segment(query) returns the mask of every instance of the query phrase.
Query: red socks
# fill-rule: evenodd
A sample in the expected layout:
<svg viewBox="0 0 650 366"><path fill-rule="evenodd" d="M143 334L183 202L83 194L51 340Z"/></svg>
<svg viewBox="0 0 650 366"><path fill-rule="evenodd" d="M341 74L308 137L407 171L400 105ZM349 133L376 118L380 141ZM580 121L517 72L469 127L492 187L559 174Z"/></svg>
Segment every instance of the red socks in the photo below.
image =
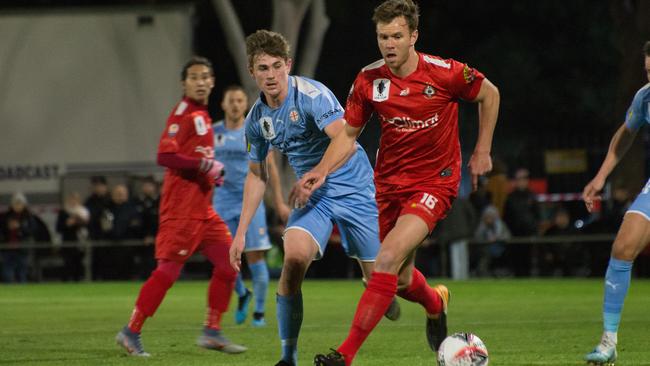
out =
<svg viewBox="0 0 650 366"><path fill-rule="evenodd" d="M161 303L166 293L172 286L180 274L183 264L170 261L160 260L156 269L142 287L138 297L130 320L128 326L132 332L140 332L143 325L147 317L152 317Z"/></svg>
<svg viewBox="0 0 650 366"><path fill-rule="evenodd" d="M411 285L407 288L399 291L396 293L401 297L409 301L421 304L426 310L427 314L436 314L441 313L443 305L442 300L438 294L428 285L425 278L421 272L415 268L413 268Z"/></svg>
<svg viewBox="0 0 650 366"><path fill-rule="evenodd" d="M227 268L220 268L214 267L208 290L208 306L205 324L206 327L219 330L222 316L227 310L235 285L236 273L229 264Z"/></svg>
<svg viewBox="0 0 650 366"><path fill-rule="evenodd" d="M348 337L338 349L338 351L345 356L346 365L350 365L355 356L362 344L381 319L390 305L397 290L397 276L389 273L373 272L367 287L360 300L356 311Z"/></svg>

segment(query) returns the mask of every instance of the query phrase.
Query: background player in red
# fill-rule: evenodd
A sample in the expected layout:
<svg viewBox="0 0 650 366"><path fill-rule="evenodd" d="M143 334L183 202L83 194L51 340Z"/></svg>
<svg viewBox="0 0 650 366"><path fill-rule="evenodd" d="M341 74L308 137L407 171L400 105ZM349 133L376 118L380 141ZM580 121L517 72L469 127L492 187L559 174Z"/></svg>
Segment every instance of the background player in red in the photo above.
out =
<svg viewBox="0 0 650 366"><path fill-rule="evenodd" d="M160 223L156 241L156 251L157 267L141 288L130 321L116 336L116 340L130 355L149 356L144 350L140 336L141 329L146 318L153 316L168 290L177 279L186 260L197 250L209 259L214 267L209 285L207 315L202 335L196 340L199 346L228 353L243 353L247 348L232 343L224 337L220 328L220 321L228 306L233 290L236 273L229 263L229 250L232 239L227 227L211 206L214 186L223 183L223 165L213 159L214 138L207 106L209 96L214 84L214 74L210 60L195 56L184 66L181 76L184 97L171 112L160 140L157 160L160 165L166 167L159 214Z"/></svg>
<svg viewBox="0 0 650 366"><path fill-rule="evenodd" d="M498 89L479 72L463 63L417 52L414 47L418 37L418 7L410 0L389 0L376 7L374 14L378 44L382 59L365 67L357 76L347 101L345 116L346 128L334 138L321 162L295 185L293 194L297 196L297 204L303 204L312 192L322 185L326 177L351 148L373 111L377 113L381 125L382 135L375 169L376 197L379 210L380 235L382 243L370 281L359 302L348 338L337 350L328 355L316 355L315 365L350 365L363 342L378 322L396 293L405 299L422 304L426 311L426 334L429 345L435 352L447 334L446 309L450 292L441 284L432 289L413 264L415 250L429 234L439 220L444 218L458 192L462 162L458 132L458 101L462 99L479 103L479 131L477 143L469 162L473 185L477 186L478 176L490 171L492 166L490 154L493 133L498 116L499 96Z"/></svg>

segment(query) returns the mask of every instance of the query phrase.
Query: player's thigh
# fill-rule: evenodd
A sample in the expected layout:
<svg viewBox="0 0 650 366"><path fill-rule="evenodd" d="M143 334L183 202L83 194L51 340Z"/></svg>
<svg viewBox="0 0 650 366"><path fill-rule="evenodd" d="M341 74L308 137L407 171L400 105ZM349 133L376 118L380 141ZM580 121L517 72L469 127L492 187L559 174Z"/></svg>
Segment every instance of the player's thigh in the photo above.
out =
<svg viewBox="0 0 650 366"><path fill-rule="evenodd" d="M202 220L180 219L165 220L160 224L155 246L156 259L164 259L183 263L194 253L201 243L202 237Z"/></svg>
<svg viewBox="0 0 650 366"><path fill-rule="evenodd" d="M265 251L271 249L271 243L268 235L266 221L266 213L262 206L259 207L252 219L245 237L245 247L244 252L246 253L256 251Z"/></svg>
<svg viewBox="0 0 650 366"><path fill-rule="evenodd" d="M287 258L305 258L304 255L310 255L307 259L320 259L325 251L332 231L333 225L327 205L322 199L314 204L310 204L300 209L294 209L289 217L283 237L283 242L286 262Z"/></svg>
<svg viewBox="0 0 650 366"><path fill-rule="evenodd" d="M612 247L612 256L618 259L631 261L635 260L638 255L647 245L650 240L650 217L638 211L634 211L628 210L619 229L616 238Z"/></svg>
<svg viewBox="0 0 650 366"><path fill-rule="evenodd" d="M375 262L375 270L381 272L398 273L411 254L419 245L429 233L429 229L425 221L418 216L411 214L407 214L399 217L396 224L383 241Z"/></svg>
<svg viewBox="0 0 650 366"><path fill-rule="evenodd" d="M339 230L343 247L349 257L358 259L363 262L374 262L380 247L377 204L373 198L365 195L352 194L342 197L338 197L333 203L334 220Z"/></svg>

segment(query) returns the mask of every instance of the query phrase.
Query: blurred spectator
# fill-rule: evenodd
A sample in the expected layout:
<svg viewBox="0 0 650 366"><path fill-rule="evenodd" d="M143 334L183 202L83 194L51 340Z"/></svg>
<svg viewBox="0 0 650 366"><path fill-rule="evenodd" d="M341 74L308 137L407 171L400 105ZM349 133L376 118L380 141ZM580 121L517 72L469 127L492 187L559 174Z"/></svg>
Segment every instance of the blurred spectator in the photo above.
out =
<svg viewBox="0 0 650 366"><path fill-rule="evenodd" d="M510 190L510 183L507 176L507 168L504 162L498 159L494 159L493 164L493 169L489 175L486 184L486 189L489 193L492 203L498 210L500 217L503 217L506 199Z"/></svg>
<svg viewBox="0 0 650 366"><path fill-rule="evenodd" d="M88 233L87 228L90 218L89 210L81 204L81 198L78 192L74 192L66 195L63 207L59 212L56 224L56 231L59 233L64 244L78 243L87 239ZM62 280L66 281L70 280L75 281L81 280L84 274L84 270L82 262L84 254L83 250L78 246L72 247L64 246L60 252L64 262L64 268L62 274Z"/></svg>
<svg viewBox="0 0 650 366"><path fill-rule="evenodd" d="M88 227L89 238L93 240L100 240L103 236L103 231L101 226L102 218L105 217L110 200L106 178L103 176L93 176L91 179L92 191L90 196L86 200L84 204L90 214L90 219Z"/></svg>
<svg viewBox="0 0 650 366"><path fill-rule="evenodd" d="M129 201L129 192L127 187L122 184L115 185L111 192L111 200L109 203L106 214L102 216L100 225L102 234L102 239L115 241L119 241L133 239L137 239L141 230L141 218L134 204ZM118 245L114 247L96 248L94 252L94 269L98 278L105 279L129 279L133 274L133 247L123 246Z"/></svg>
<svg viewBox="0 0 650 366"><path fill-rule="evenodd" d="M439 222L434 230L433 234L439 244L449 249L451 267L450 272L453 279L464 279L468 277L469 267L468 240L472 237L477 219L477 214L469 200L464 198L458 198L453 203L445 219ZM435 266L430 269L435 273Z"/></svg>
<svg viewBox="0 0 650 366"><path fill-rule="evenodd" d="M29 250L21 246L21 243L30 242L51 242L50 234L44 222L36 215L29 210L27 200L24 194L20 193L16 193L12 196L8 211L0 215L0 232L1 242L7 244L6 249L0 250L2 257L2 278L5 283L13 282L14 278L18 282L26 282L27 278Z"/></svg>
<svg viewBox="0 0 650 366"><path fill-rule="evenodd" d="M488 178L484 176L480 176L478 179L478 183L477 190L470 193L469 200L474 208L475 213L482 213L488 205L493 205L492 200L492 194L487 188Z"/></svg>
<svg viewBox="0 0 650 366"><path fill-rule="evenodd" d="M584 276L588 274L587 264L589 259L587 257L589 252L578 246L573 244L569 239L565 241L546 245L541 247L539 264L540 274L557 276L561 275L570 276ZM566 236L566 237L578 235L579 231L571 223L571 219L570 212L561 205L556 210L553 216L552 224L543 236Z"/></svg>
<svg viewBox="0 0 650 366"><path fill-rule="evenodd" d="M474 239L481 242L486 242L490 244L481 245L481 250L477 251L479 256L471 261L476 264L476 274L480 276L490 275L503 276L507 274L506 264L504 260L505 245L507 240L511 239L511 234L507 226L500 218L497 208L493 205L489 205L482 211L479 223L474 234Z"/></svg>
<svg viewBox="0 0 650 366"><path fill-rule="evenodd" d="M514 181L514 189L508 196L505 203L504 214L503 218L507 226L510 230L513 236L531 236L538 235L539 210L535 195L529 188L529 171L524 168L520 168L515 172ZM512 245L507 248L507 254L515 271L515 276L525 276L530 274L531 262L531 249L530 245L525 244Z"/></svg>
<svg viewBox="0 0 650 366"><path fill-rule="evenodd" d="M135 258L139 272L140 278L147 279L152 271L155 267L156 263L154 256L154 248L155 240L158 229L159 191L157 182L150 175L142 180L138 197L134 200L136 209L141 218L141 231L140 235L143 240L144 246L134 248L135 253Z"/></svg>

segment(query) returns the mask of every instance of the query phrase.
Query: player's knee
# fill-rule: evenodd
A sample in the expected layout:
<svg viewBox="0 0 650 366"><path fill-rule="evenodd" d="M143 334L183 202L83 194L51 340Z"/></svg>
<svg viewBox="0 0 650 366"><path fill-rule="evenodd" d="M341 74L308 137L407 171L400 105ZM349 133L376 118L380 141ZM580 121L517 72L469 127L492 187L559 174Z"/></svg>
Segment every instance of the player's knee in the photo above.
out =
<svg viewBox="0 0 650 366"><path fill-rule="evenodd" d="M381 272L397 274L399 270L400 265L402 261L398 258L402 258L401 257L399 252L389 248L385 249L383 247L378 254L375 262L374 271Z"/></svg>
<svg viewBox="0 0 650 366"><path fill-rule="evenodd" d="M640 251L637 244L631 241L626 238L617 238L612 248L612 256L617 259L622 260L630 261L634 261Z"/></svg>
<svg viewBox="0 0 650 366"><path fill-rule="evenodd" d="M212 272L212 276L215 277L219 278L227 282L231 282L230 281L234 282L237 276L237 272L229 265L227 266L223 265L221 266L216 266L214 267Z"/></svg>

